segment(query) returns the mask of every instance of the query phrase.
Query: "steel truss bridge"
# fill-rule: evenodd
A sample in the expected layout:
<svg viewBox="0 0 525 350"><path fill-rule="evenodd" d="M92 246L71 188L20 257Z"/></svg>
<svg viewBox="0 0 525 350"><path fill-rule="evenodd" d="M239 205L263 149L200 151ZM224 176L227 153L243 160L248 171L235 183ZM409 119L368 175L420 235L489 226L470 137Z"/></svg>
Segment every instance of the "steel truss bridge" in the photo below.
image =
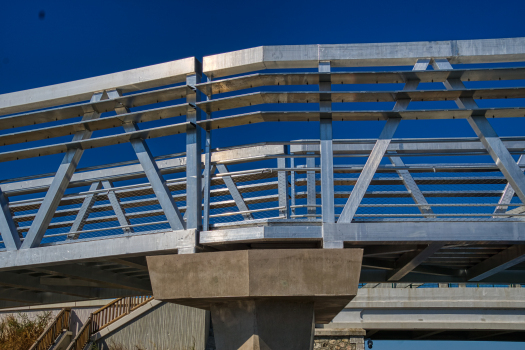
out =
<svg viewBox="0 0 525 350"><path fill-rule="evenodd" d="M268 46L203 57L202 63L194 57L97 77L0 95L0 161L3 169L15 169L40 157L57 162L55 174L34 174L35 170L20 179L3 176L0 185L0 308L152 293L145 256L222 250L300 248L364 248L361 283L525 283L525 173L525 135L517 128L513 137L499 137L489 119L503 118L500 122L511 128L517 119L525 117L525 106L518 106L525 96L525 68L514 62L525 62L525 38L377 44ZM224 147L212 137L217 133L235 135L236 129L257 134L264 122L279 128L292 122L295 128L314 125L319 128L319 138L270 142ZM477 137L431 138L395 138L396 128L408 119L417 126L430 119L448 119L452 128L456 119L466 119ZM386 122L375 139L333 139L333 128L377 120ZM120 152L124 146L133 150L137 160L106 164L100 158L96 166L78 168L82 154L103 147L105 153ZM161 137L178 146L154 157L148 143Z"/></svg>

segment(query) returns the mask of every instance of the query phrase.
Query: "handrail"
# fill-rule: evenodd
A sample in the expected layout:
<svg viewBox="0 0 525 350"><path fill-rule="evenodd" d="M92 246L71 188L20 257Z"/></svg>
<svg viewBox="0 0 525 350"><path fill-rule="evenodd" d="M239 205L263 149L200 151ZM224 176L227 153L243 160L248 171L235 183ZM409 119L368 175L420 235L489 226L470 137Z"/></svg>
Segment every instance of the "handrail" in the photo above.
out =
<svg viewBox="0 0 525 350"><path fill-rule="evenodd" d="M71 311L69 308L63 308L57 315L52 323L46 327L46 328L29 350L47 350L55 341L64 329L69 329L70 325L70 321Z"/></svg>
<svg viewBox="0 0 525 350"><path fill-rule="evenodd" d="M153 299L153 296L137 296L135 297L127 297L116 299L93 313L92 316L92 324L90 333L94 334L135 310Z"/></svg>
<svg viewBox="0 0 525 350"><path fill-rule="evenodd" d="M77 334L73 341L70 343L66 350L83 350L83 349L90 339L90 333L92 322L92 315L90 315L90 316L81 329Z"/></svg>

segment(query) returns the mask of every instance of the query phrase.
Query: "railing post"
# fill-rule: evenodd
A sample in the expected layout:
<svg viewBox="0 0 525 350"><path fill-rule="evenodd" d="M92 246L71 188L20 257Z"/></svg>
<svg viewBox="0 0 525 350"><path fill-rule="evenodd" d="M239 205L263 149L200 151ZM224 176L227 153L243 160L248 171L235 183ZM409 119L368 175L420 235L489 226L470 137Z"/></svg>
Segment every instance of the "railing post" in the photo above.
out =
<svg viewBox="0 0 525 350"><path fill-rule="evenodd" d="M317 204L316 183L316 171L308 171L306 176L307 180L307 215L314 215L306 217L309 220L314 220L316 219L315 215L317 211L316 204ZM313 156L313 152L307 152L306 164L307 168L315 168L315 159Z"/></svg>
<svg viewBox="0 0 525 350"><path fill-rule="evenodd" d="M280 209L279 210L279 216L289 220L290 214L288 196L288 186L287 171L278 171L278 183L279 205ZM286 158L281 157L277 158L277 168L286 168ZM284 154L288 154L288 149L286 145Z"/></svg>

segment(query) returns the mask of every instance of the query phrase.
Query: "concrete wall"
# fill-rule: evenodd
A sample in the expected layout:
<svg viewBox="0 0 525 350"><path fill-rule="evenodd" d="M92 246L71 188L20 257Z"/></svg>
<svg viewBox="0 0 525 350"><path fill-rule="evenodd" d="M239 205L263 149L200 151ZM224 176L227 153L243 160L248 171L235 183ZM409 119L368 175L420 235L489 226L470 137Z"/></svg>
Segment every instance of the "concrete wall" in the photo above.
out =
<svg viewBox="0 0 525 350"><path fill-rule="evenodd" d="M136 319L113 332L97 343L100 345L100 350L110 350L118 345L123 346L122 350L183 350L204 349L208 334L206 311L189 307L168 303L163 303L147 312Z"/></svg>

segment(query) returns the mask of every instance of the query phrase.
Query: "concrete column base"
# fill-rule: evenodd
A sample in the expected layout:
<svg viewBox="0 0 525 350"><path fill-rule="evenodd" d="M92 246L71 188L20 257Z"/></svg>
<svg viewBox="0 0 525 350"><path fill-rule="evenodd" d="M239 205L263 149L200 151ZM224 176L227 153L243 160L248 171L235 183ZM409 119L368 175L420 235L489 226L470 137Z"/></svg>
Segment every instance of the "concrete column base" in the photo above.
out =
<svg viewBox="0 0 525 350"><path fill-rule="evenodd" d="M314 325L328 323L354 298L357 293L363 250L357 249L284 249L280 250L251 250L147 257L147 261L155 299L210 310L212 319L217 350L291 350L312 350Z"/></svg>
<svg viewBox="0 0 525 350"><path fill-rule="evenodd" d="M306 350L313 348L314 325L314 302L297 302L282 300L244 300L225 303L219 303L211 305L211 312L215 335L216 346L218 350Z"/></svg>

